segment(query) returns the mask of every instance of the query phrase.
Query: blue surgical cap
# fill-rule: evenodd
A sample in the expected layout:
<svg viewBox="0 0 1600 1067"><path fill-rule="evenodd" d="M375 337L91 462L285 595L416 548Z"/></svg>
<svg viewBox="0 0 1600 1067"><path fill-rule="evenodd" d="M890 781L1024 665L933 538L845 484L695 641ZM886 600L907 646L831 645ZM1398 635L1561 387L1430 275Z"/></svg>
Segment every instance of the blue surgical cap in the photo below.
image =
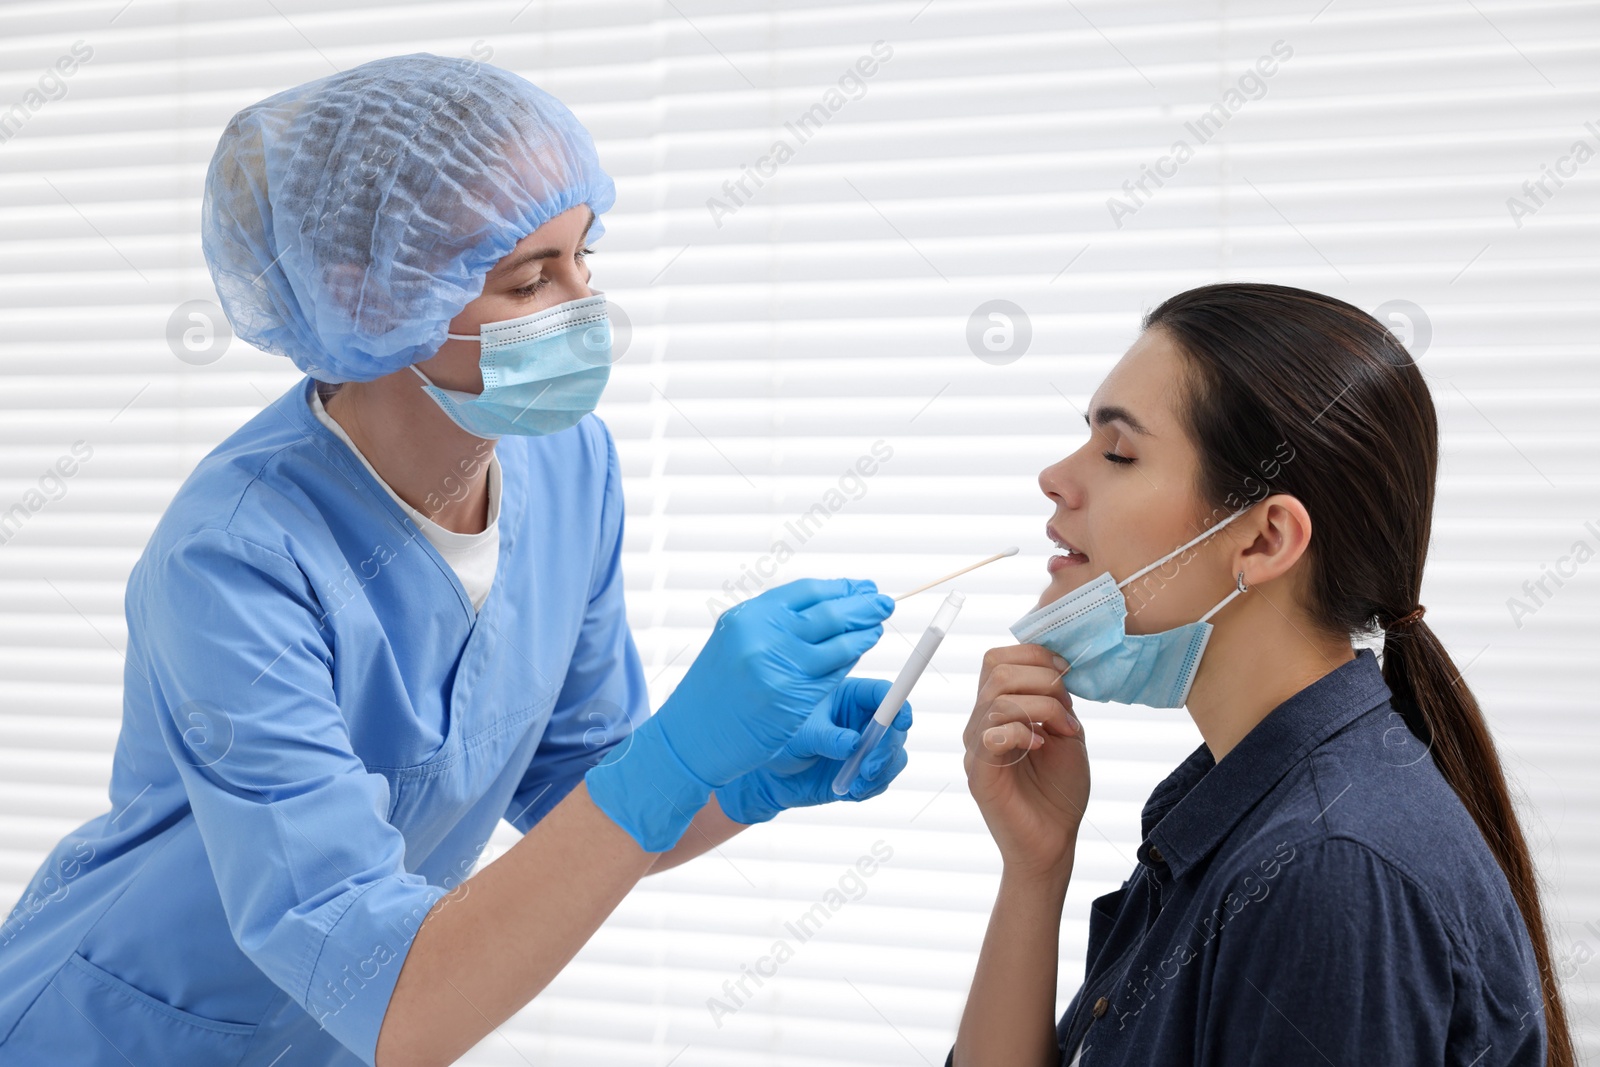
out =
<svg viewBox="0 0 1600 1067"><path fill-rule="evenodd" d="M555 215L586 203L597 215L590 240L604 232L598 217L615 201L613 181L600 167L591 136L564 104L518 75L480 62L419 53L380 59L281 92L241 110L226 126L208 169L202 207L202 247L222 306L237 336L258 349L287 356L305 372L325 382L368 381L432 356L444 341L449 321L482 291L485 274L521 240Z"/></svg>

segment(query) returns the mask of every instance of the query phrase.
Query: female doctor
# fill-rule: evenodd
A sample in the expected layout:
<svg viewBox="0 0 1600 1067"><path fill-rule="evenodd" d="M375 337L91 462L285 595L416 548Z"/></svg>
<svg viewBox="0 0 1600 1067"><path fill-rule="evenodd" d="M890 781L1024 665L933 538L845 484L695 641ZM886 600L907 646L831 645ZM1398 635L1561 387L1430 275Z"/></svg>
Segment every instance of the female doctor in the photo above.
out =
<svg viewBox="0 0 1600 1067"><path fill-rule="evenodd" d="M624 508L616 453L593 409L610 370L609 324L583 259L614 193L586 131L562 104L515 75L475 63L420 54L379 60L275 95L238 113L225 130L206 177L203 248L229 321L246 342L291 358L308 375L201 460L162 518L128 581L124 712L106 813L75 830L52 851L0 933L0 1064L429 1065L449 1063L537 995L641 877L699 854L782 809L832 800L829 781L889 685L845 677L894 607L869 581L803 581L774 589L727 612L679 686L654 716L624 611L620 557ZM887 744L869 762L850 799L879 793L904 765L905 707ZM525 834L505 855L472 874L478 855L502 817Z"/></svg>

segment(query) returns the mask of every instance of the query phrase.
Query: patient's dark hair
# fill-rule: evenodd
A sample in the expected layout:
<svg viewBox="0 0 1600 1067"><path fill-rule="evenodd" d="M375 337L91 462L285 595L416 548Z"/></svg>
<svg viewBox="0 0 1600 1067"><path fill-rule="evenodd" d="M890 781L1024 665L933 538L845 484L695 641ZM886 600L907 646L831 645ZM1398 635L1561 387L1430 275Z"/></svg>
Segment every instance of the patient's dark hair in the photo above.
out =
<svg viewBox="0 0 1600 1067"><path fill-rule="evenodd" d="M1492 738L1478 704L1439 639L1424 621L1407 619L1418 605L1433 510L1438 451L1437 419L1430 393L1410 353L1382 323L1355 306L1314 292L1270 284L1222 283L1174 295L1145 316L1144 327L1162 330L1187 359L1190 381L1184 418L1198 449L1202 498L1229 510L1273 492L1293 495L1306 507L1312 522L1308 611L1327 634L1356 635L1384 628L1383 674L1409 730L1427 744L1437 767L1471 814L1508 881L1530 936L1539 969L1548 1038L1547 1067L1572 1067L1575 1054L1551 953L1536 873Z"/></svg>

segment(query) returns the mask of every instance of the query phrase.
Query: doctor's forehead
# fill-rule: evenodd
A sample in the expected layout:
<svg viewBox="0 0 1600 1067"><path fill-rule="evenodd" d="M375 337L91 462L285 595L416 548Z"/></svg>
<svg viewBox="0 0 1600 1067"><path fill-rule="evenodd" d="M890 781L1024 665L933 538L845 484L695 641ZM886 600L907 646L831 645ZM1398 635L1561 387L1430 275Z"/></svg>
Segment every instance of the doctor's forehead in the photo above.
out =
<svg viewBox="0 0 1600 1067"><path fill-rule="evenodd" d="M505 273L539 260L564 256L573 250L575 244L580 246L593 225L595 217L593 210L587 204L576 206L551 218L534 231L521 239L514 248L495 265L493 272Z"/></svg>
<svg viewBox="0 0 1600 1067"><path fill-rule="evenodd" d="M1179 432L1179 404L1184 401L1186 385L1184 358L1163 330L1145 330L1114 366L1092 396L1086 415L1091 428L1113 427L1122 429L1136 437L1160 438Z"/></svg>

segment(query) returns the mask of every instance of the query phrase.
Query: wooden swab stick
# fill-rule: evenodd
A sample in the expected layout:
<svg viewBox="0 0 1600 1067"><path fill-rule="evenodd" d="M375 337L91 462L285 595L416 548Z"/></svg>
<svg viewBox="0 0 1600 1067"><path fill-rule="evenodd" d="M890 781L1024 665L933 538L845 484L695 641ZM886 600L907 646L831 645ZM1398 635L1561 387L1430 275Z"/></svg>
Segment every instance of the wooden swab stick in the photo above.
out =
<svg viewBox="0 0 1600 1067"><path fill-rule="evenodd" d="M1020 551L1016 545L1005 550L906 592L893 597L897 602L941 584L952 579L995 561L1015 555Z"/></svg>

